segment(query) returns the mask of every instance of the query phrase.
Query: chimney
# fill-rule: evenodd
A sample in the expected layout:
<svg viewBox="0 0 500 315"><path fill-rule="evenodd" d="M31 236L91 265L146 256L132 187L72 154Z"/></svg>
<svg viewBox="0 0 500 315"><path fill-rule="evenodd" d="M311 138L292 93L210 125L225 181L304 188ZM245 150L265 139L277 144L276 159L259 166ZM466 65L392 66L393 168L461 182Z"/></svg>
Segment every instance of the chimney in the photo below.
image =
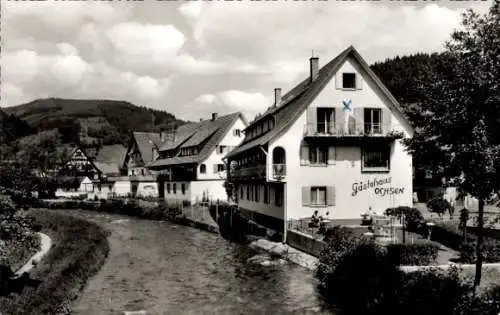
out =
<svg viewBox="0 0 500 315"><path fill-rule="evenodd" d="M218 114L216 113L212 113L212 121L215 121L217 118Z"/></svg>
<svg viewBox="0 0 500 315"><path fill-rule="evenodd" d="M312 82L316 80L318 76L319 68L319 58L317 57L311 57L310 60L310 81Z"/></svg>
<svg viewBox="0 0 500 315"><path fill-rule="evenodd" d="M281 100L281 90L282 92L281 88L275 88L274 91L275 100L274 105L273 107L277 107Z"/></svg>

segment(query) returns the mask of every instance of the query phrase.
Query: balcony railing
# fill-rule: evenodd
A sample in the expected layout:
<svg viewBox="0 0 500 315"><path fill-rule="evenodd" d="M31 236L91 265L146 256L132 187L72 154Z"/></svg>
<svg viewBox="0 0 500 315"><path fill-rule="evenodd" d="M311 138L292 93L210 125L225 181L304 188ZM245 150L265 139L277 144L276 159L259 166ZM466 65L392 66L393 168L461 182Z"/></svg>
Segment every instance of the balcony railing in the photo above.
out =
<svg viewBox="0 0 500 315"><path fill-rule="evenodd" d="M230 174L232 178L265 178L266 176L266 167L263 163L262 165L246 166L238 166L230 169Z"/></svg>
<svg viewBox="0 0 500 315"><path fill-rule="evenodd" d="M304 136L309 137L326 137L331 136L335 137L354 136L386 136L389 134L390 130L379 123L351 123L347 124L329 123L316 123L312 124L306 124L304 130Z"/></svg>
<svg viewBox="0 0 500 315"><path fill-rule="evenodd" d="M273 178L278 180L283 179L286 175L286 164L272 164L272 170Z"/></svg>

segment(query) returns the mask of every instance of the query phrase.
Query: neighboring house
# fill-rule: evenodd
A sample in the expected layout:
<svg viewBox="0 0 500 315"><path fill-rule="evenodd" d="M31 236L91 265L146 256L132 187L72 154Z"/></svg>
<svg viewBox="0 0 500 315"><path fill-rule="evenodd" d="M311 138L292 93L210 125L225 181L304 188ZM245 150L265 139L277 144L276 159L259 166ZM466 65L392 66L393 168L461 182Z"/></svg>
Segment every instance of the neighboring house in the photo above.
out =
<svg viewBox="0 0 500 315"><path fill-rule="evenodd" d="M128 191L122 192L121 185L116 185L116 181L120 182L119 178L122 173L122 164L126 154L126 149L124 146L116 144L117 145L110 145L102 146L98 151L93 163L100 172L99 178L94 180L94 188L95 196L99 198L106 198L111 195L127 195L130 191L130 181Z"/></svg>
<svg viewBox="0 0 500 315"><path fill-rule="evenodd" d="M412 206L412 156L406 153L398 136L411 137L413 132L398 103L356 50L350 46L319 70L319 57L310 58L310 76L281 97L281 89L275 89L275 104L245 128L245 138L241 145L228 154L230 180L235 186L234 196L241 211L252 216L255 220L276 230L283 231L286 220L310 218L316 209L322 216L328 212L331 219L354 219L359 222L360 216L370 210L380 213L390 207Z"/></svg>
<svg viewBox="0 0 500 315"><path fill-rule="evenodd" d="M55 178L57 187L55 193L55 197L75 197L83 195L87 195L94 191L93 186L93 182L89 177L85 176L59 176Z"/></svg>
<svg viewBox="0 0 500 315"><path fill-rule="evenodd" d="M131 185L130 192L132 196L155 197L159 196L157 179L146 166L147 164L152 162L158 158L159 154L158 152L159 148L165 140L166 133L164 132L159 133L147 132L133 132L123 164L123 168L129 178Z"/></svg>
<svg viewBox="0 0 500 315"><path fill-rule="evenodd" d="M67 159L63 162L57 173L61 176L82 177L86 176L92 179L99 179L102 172L97 168L92 159L82 147L76 147L72 149L71 153Z"/></svg>
<svg viewBox="0 0 500 315"><path fill-rule="evenodd" d="M227 200L227 195L224 186L224 181L226 177L226 169L223 157L242 142L243 138L242 131L247 125L246 120L242 114L239 112L219 117L214 112L211 119L183 125L165 135L163 144L159 149L159 158L147 167L158 174L159 188L160 193L168 202L172 200L193 203L211 200Z"/></svg>

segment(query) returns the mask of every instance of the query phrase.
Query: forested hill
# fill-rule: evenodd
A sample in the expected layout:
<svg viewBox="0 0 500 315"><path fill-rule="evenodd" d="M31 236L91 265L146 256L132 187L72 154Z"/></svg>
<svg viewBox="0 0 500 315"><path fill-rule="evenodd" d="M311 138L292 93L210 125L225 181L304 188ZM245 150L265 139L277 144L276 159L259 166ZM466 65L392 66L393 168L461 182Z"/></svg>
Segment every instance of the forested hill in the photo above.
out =
<svg viewBox="0 0 500 315"><path fill-rule="evenodd" d="M0 108L0 144L6 141L11 141L24 136L34 133L36 130L29 125L21 119L15 116L16 115L11 115L7 114L4 110Z"/></svg>
<svg viewBox="0 0 500 315"><path fill-rule="evenodd" d="M397 100L402 104L404 108L409 104L416 103L420 103L422 99L421 95L426 92L421 88L423 82L430 80L434 80L438 79L436 73L439 68L446 64L446 55L441 53L426 54L422 53L411 55L391 58L381 62L374 63L371 68L375 73L387 87Z"/></svg>
<svg viewBox="0 0 500 315"><path fill-rule="evenodd" d="M126 144L131 131L156 131L171 126L185 123L168 112L137 106L125 101L103 100L86 100L49 98L47 99L38 99L32 102L12 107L4 108L5 112L16 115L40 131L58 128L66 139L76 137L79 133L91 138L99 138L105 144L113 144L117 143Z"/></svg>

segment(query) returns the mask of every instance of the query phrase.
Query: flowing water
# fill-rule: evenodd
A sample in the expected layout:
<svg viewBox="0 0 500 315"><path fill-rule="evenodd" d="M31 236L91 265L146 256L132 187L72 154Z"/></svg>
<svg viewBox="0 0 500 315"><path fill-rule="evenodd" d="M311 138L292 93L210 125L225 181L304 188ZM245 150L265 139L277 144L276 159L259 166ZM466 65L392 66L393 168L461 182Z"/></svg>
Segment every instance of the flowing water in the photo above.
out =
<svg viewBox="0 0 500 315"><path fill-rule="evenodd" d="M105 264L96 276L91 279L78 300L73 303L73 314L122 314L126 311L144 311L148 314L334 314L324 308L320 297L316 290L316 280L311 272L292 264L269 264L269 260L263 262L258 253L246 246L235 244L223 239L218 235L166 222L139 220L116 215L99 214L87 212L72 212L76 215L83 216L97 222L110 231L110 254Z"/></svg>

